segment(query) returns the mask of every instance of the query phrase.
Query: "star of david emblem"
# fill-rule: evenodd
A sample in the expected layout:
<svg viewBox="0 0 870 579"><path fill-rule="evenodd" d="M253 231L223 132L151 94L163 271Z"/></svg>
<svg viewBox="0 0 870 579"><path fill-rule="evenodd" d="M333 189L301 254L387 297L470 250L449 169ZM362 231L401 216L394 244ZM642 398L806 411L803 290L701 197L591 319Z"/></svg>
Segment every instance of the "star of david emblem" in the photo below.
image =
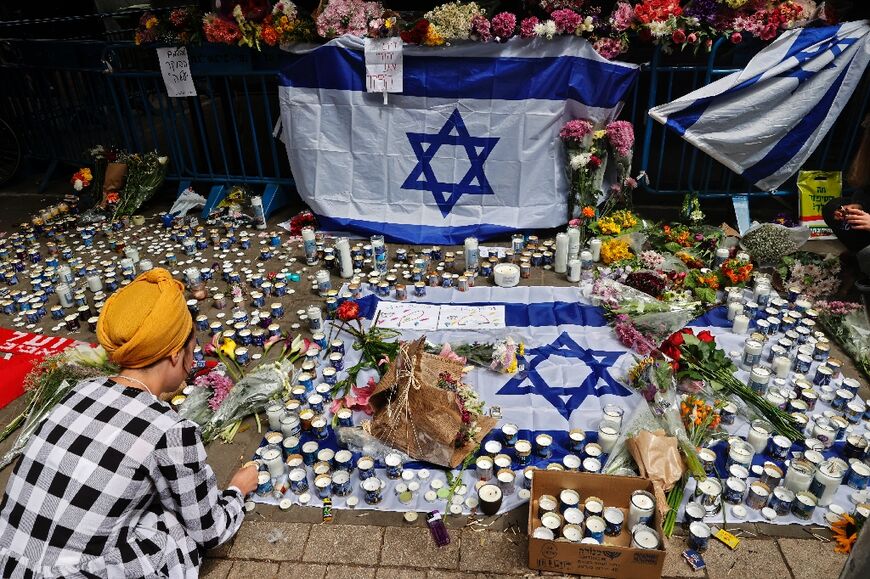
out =
<svg viewBox="0 0 870 579"><path fill-rule="evenodd" d="M526 350L524 359L525 371L512 377L499 391L498 395L527 395L530 391L544 397L567 421L575 409L580 407L588 396L598 397L607 394L619 396L629 396L632 392L611 376L609 370L625 352L621 351L604 351L584 348L563 332L555 341L548 345ZM540 364L552 357L573 358L590 370L589 375L579 384L549 385L536 369ZM531 387L524 386L527 379Z"/></svg>
<svg viewBox="0 0 870 579"><path fill-rule="evenodd" d="M417 133L406 133L409 141L418 161L402 185L402 189L431 191L443 216L446 217L463 194L486 195L494 194L484 172L484 163L499 140L499 137L471 137L458 110L454 109L451 115L437 134ZM464 147L471 166L459 183L446 183L438 181L431 166L431 162L442 145L452 145Z"/></svg>

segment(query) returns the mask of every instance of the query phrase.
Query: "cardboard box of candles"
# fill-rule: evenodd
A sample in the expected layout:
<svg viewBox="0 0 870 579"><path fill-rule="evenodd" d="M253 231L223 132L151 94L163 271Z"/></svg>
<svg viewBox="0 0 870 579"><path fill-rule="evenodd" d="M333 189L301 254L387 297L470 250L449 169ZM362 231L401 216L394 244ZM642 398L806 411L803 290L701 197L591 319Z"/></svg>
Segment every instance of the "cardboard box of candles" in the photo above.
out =
<svg viewBox="0 0 870 579"><path fill-rule="evenodd" d="M529 513L529 567L538 570L602 577L629 577L643 579L653 579L661 576L665 555L662 533L662 515L657 507L651 481L640 478L575 472L536 470L533 477Z"/></svg>

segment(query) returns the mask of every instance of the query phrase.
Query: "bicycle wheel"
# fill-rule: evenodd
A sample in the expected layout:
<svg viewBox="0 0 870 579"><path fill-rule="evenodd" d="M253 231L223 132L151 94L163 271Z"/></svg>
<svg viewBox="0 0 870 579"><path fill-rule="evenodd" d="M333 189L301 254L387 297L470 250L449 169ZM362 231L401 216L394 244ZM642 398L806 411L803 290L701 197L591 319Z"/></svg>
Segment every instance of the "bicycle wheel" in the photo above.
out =
<svg viewBox="0 0 870 579"><path fill-rule="evenodd" d="M11 126L4 120L0 117L0 185L6 184L15 176L19 168L21 160L21 148L17 136Z"/></svg>

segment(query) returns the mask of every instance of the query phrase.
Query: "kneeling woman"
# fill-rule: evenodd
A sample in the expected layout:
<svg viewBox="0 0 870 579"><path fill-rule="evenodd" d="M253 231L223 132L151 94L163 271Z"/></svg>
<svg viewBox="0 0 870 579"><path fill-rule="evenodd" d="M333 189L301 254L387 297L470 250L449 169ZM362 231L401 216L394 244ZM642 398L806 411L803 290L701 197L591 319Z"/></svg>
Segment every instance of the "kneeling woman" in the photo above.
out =
<svg viewBox="0 0 870 579"><path fill-rule="evenodd" d="M108 299L100 315L97 330L99 341L121 370L116 376L80 382L53 410L29 442L9 481L0 508L0 575L4 577L197 577L204 550L225 542L235 534L243 520L243 497L256 488L256 468L243 468L234 475L227 490L219 491L196 425L180 416L158 397L179 387L192 367L195 341L191 317L186 307L182 285L165 270L155 269L143 274Z"/></svg>

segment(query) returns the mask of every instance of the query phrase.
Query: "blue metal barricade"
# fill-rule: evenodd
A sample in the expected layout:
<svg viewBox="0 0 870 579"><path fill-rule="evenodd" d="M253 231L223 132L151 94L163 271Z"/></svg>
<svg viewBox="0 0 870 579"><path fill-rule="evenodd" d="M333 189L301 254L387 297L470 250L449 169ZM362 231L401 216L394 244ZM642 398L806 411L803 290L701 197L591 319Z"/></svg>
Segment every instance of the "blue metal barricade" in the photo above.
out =
<svg viewBox="0 0 870 579"><path fill-rule="evenodd" d="M191 69L198 97L168 98L153 48L144 49L125 42L5 40L0 42L0 114L14 127L25 149L24 156L51 161L51 171L57 163L87 163L87 150L96 144L115 145L134 151L158 150L171 156L168 179L178 182L180 189L193 183L210 188L209 209L231 184L240 183L263 189L264 203L271 212L294 185L287 157L281 145L272 135L280 114L277 81L280 60L290 56L274 48L259 52L245 48L209 44L189 47ZM740 69L754 53L749 46L734 47L721 38L702 64L674 64L656 48L651 62L645 66L627 104L627 117L634 122L638 136L634 166L648 174L650 182L641 184L641 191L654 194L682 194L691 190L709 198L742 195L783 195L795 192L794 178L775 192L758 191L722 165L649 118L646 111ZM805 166L814 169L844 169L858 144L859 121L869 109L870 80L866 77L835 125Z"/></svg>
<svg viewBox="0 0 870 579"><path fill-rule="evenodd" d="M708 198L740 196L775 196L790 195L796 193L796 178L792 178L775 191L761 191L732 171L649 117L646 112L654 106L666 103L741 69L755 52L750 46L733 46L723 37L714 43L704 65L688 64L666 64L667 58L658 47L654 50L651 62L643 67L640 80L630 103L630 116L642 138L634 165L647 174L649 180L640 182L640 191L647 193L665 195L692 192ZM805 168L821 170L845 170L857 148L861 120L868 111L870 103L870 78L866 75L836 122L818 148L804 164Z"/></svg>

